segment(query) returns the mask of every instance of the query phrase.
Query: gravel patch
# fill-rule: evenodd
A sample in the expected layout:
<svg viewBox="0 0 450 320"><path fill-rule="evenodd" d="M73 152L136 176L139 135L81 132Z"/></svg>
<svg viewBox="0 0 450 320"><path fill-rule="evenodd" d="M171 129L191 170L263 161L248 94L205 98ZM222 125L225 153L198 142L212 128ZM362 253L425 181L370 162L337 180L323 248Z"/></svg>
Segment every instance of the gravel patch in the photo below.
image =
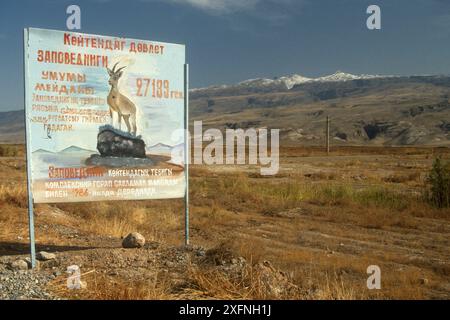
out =
<svg viewBox="0 0 450 320"><path fill-rule="evenodd" d="M45 290L46 284L54 277L38 271L28 270L9 270L3 266L0 266L0 300L26 300L30 299L35 300L55 300L56 298Z"/></svg>

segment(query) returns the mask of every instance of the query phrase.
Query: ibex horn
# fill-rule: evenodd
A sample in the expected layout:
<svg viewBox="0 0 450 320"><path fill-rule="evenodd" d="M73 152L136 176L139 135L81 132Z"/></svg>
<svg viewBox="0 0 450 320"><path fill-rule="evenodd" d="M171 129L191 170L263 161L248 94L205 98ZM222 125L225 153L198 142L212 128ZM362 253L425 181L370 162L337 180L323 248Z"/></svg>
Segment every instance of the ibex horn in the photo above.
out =
<svg viewBox="0 0 450 320"><path fill-rule="evenodd" d="M116 72L115 69L119 62L118 62L113 66L112 71L114 74Z"/></svg>
<svg viewBox="0 0 450 320"><path fill-rule="evenodd" d="M125 66L120 68L116 71L114 72L117 73L121 71L121 70L125 68Z"/></svg>

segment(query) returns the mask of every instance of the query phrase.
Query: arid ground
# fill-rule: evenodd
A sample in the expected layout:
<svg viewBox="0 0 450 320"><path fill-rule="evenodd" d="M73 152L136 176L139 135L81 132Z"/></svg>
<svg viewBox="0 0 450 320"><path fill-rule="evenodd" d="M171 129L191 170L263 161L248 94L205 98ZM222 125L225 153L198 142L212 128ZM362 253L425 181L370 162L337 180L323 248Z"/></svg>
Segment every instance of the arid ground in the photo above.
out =
<svg viewBox="0 0 450 320"><path fill-rule="evenodd" d="M384 147L345 147L333 149L328 157L319 147L293 147L280 149L281 163L279 175L262 177L257 166L191 166L191 247L183 248L183 200L137 201L36 205L36 234L38 250L56 253L55 260L40 263L39 273L51 275L43 288L57 298L123 299L231 298L240 299L450 299L450 209L436 209L423 198L427 188L426 177L435 156L450 160L450 150L446 148ZM18 145L0 158L0 270L13 260L26 256L28 250L28 230L24 146ZM87 288L80 290L67 290L65 269L72 264L80 265ZM146 247L138 249L122 249L120 238L133 231L141 232L147 239ZM381 290L369 290L366 285L368 265L378 265L381 269Z"/></svg>

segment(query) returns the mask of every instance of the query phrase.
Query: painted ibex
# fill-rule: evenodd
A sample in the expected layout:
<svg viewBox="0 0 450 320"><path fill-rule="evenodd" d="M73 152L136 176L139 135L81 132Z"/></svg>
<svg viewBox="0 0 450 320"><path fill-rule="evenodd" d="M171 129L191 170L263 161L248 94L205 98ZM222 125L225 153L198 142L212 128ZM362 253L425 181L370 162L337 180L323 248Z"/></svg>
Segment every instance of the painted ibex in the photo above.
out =
<svg viewBox="0 0 450 320"><path fill-rule="evenodd" d="M136 107L132 101L128 98L119 92L118 85L119 80L123 73L122 70L126 67L122 67L117 70L114 70L118 64L117 62L112 69L107 68L108 73L110 77L108 83L112 86L107 98L107 102L109 106L110 115L111 119L111 125L113 125L113 111L118 113L119 130L121 128L121 119L124 119L129 133L136 135Z"/></svg>

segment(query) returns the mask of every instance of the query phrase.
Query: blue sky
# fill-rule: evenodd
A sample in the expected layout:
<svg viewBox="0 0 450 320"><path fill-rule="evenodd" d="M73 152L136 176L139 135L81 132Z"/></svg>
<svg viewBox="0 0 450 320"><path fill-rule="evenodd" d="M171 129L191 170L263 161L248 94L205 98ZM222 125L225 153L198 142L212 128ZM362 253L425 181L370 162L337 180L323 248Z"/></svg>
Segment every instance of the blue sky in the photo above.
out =
<svg viewBox="0 0 450 320"><path fill-rule="evenodd" d="M22 28L33 27L66 30L66 6L77 3L82 9L82 32L186 44L187 60L190 65L192 87L231 83L257 77L272 77L295 73L310 77L333 73L338 70L354 73L391 74L405 75L416 74L450 74L450 0L444 0L130 0L126 1L114 0L66 1L62 0L2 0L0 4L0 58L3 75L0 79L0 111L23 108L22 49ZM382 31L369 31L366 27L366 9L371 4L379 4L382 10Z"/></svg>

